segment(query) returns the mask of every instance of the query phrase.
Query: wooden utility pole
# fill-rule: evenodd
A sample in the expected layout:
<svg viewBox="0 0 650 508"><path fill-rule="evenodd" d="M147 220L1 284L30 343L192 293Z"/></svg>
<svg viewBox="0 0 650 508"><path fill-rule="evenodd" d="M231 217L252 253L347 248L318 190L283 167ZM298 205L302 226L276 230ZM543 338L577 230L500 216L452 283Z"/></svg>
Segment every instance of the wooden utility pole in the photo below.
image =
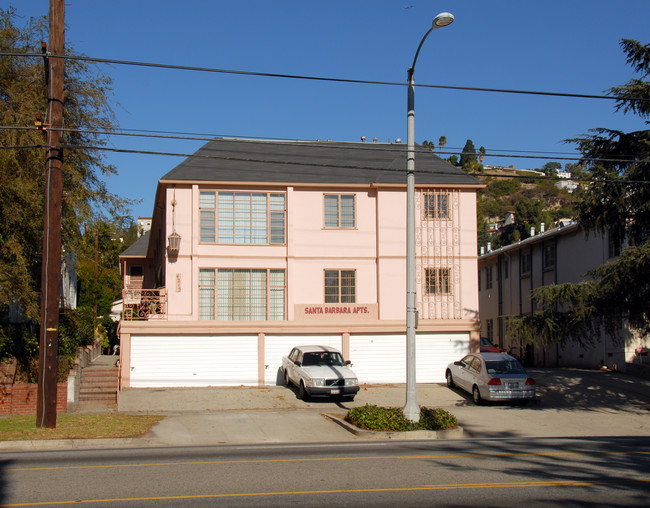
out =
<svg viewBox="0 0 650 508"><path fill-rule="evenodd" d="M37 427L56 428L57 407L58 336L61 265L61 227L63 155L61 145L63 121L64 75L64 53L65 33L64 26L65 0L49 0L49 46L46 58L47 92L47 117L46 121L48 150L45 175L44 226L41 292L41 320L39 346L39 371L37 405Z"/></svg>
<svg viewBox="0 0 650 508"><path fill-rule="evenodd" d="M94 281L95 285L94 290L94 317L97 318L98 304L97 298L98 292L97 288L98 284L98 231L96 231L95 238L94 266Z"/></svg>

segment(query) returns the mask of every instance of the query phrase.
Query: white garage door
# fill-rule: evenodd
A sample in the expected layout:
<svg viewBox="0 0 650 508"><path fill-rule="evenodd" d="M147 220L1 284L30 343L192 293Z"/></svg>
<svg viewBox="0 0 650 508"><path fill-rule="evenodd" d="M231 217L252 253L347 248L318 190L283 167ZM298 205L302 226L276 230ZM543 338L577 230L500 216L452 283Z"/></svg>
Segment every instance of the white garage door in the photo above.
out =
<svg viewBox="0 0 650 508"><path fill-rule="evenodd" d="M256 336L131 336L131 362L130 383L131 387L193 387L216 386L258 385L258 341Z"/></svg>
<svg viewBox="0 0 650 508"><path fill-rule="evenodd" d="M360 383L374 384L387 383L406 383L406 335L390 334L381 335L353 335L350 339L350 359L353 364L352 368L359 378ZM416 382L424 383L445 382L444 372L447 364L457 360L469 352L469 334L417 334L416 339Z"/></svg>
<svg viewBox="0 0 650 508"><path fill-rule="evenodd" d="M280 372L282 363L282 358L288 355L294 346L305 345L320 345L329 346L341 350L342 344L342 340L341 335L288 335L284 336L276 335L267 335L265 338L265 379L264 381L266 385L274 385L283 384L283 379Z"/></svg>
<svg viewBox="0 0 650 508"><path fill-rule="evenodd" d="M416 377L418 383L440 383L445 382L445 371L448 364L461 359L464 356L469 353L469 333L460 333L458 334L435 334L417 335L416 350Z"/></svg>

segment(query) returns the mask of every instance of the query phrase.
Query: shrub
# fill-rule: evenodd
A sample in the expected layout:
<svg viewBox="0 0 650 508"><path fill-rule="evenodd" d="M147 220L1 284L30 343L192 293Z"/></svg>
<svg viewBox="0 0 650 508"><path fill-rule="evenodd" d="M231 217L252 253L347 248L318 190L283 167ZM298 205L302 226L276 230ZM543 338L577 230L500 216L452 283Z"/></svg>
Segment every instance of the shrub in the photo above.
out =
<svg viewBox="0 0 650 508"><path fill-rule="evenodd" d="M412 422L405 417L401 408L387 408L367 404L363 406L351 409L346 415L345 420L361 429L377 431L400 431L423 430L442 430L451 429L457 427L457 418L445 410L438 408L421 408L419 423Z"/></svg>
<svg viewBox="0 0 650 508"><path fill-rule="evenodd" d="M456 417L447 411L440 408L421 408L420 419L419 426L429 430L445 430L455 428L459 425Z"/></svg>

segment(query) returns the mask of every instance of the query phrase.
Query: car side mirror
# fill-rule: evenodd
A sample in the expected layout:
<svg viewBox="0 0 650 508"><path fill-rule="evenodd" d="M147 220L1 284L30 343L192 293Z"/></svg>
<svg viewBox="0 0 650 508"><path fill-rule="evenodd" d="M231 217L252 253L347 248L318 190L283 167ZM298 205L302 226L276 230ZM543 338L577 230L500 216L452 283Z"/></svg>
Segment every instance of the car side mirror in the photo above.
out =
<svg viewBox="0 0 650 508"><path fill-rule="evenodd" d="M454 365L458 365L458 366L462 365L462 362L460 361L456 361L455 360Z"/></svg>
<svg viewBox="0 0 650 508"><path fill-rule="evenodd" d="M349 360L347 360L346 362L345 360L345 365L347 366L351 366L352 364L353 363Z"/></svg>
<svg viewBox="0 0 650 508"><path fill-rule="evenodd" d="M297 366L301 366L302 364L302 362L298 360L297 360L293 363Z"/></svg>

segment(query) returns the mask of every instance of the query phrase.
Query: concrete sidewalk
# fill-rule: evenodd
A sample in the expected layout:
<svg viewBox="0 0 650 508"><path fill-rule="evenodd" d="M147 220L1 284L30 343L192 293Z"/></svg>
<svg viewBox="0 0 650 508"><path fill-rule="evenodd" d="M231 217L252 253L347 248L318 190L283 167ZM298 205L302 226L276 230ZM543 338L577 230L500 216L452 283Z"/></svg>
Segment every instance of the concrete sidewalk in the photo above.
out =
<svg viewBox="0 0 650 508"><path fill-rule="evenodd" d="M402 407L405 403L406 385L369 385L363 387L353 402L338 402L315 398L306 402L298 399L294 390L279 386L259 388L249 387L185 389L135 389L122 391L118 410L128 412L165 412L168 416L144 438L154 444L197 444L346 441L371 439L384 436L368 433L356 436L326 418L325 414L344 415L350 408L370 404L391 407ZM440 407L454 414L463 430L463 437L565 437L650 435L650 381L616 373L570 369L528 369L537 382L538 401L527 406L504 404L473 405L470 394L438 384L420 384L417 391L419 406Z"/></svg>
<svg viewBox="0 0 650 508"><path fill-rule="evenodd" d="M350 408L367 404L401 408L405 402L406 385L364 385L353 402L323 399L299 400L294 390L281 386L257 387L178 388L127 389L120 393L118 412L164 414L165 418L143 437L123 440L74 440L51 442L0 443L0 449L22 449L207 445L232 444L336 442L391 438L383 434L367 433L355 434L342 427L326 415L343 416ZM474 405L469 394L437 384L418 384L418 402L420 406L444 408L457 417L463 432L437 437L468 438L627 436L650 435L650 381L618 373L569 369L529 369L529 374L537 380L538 401L527 406L503 404ZM421 434L412 437L423 438Z"/></svg>

